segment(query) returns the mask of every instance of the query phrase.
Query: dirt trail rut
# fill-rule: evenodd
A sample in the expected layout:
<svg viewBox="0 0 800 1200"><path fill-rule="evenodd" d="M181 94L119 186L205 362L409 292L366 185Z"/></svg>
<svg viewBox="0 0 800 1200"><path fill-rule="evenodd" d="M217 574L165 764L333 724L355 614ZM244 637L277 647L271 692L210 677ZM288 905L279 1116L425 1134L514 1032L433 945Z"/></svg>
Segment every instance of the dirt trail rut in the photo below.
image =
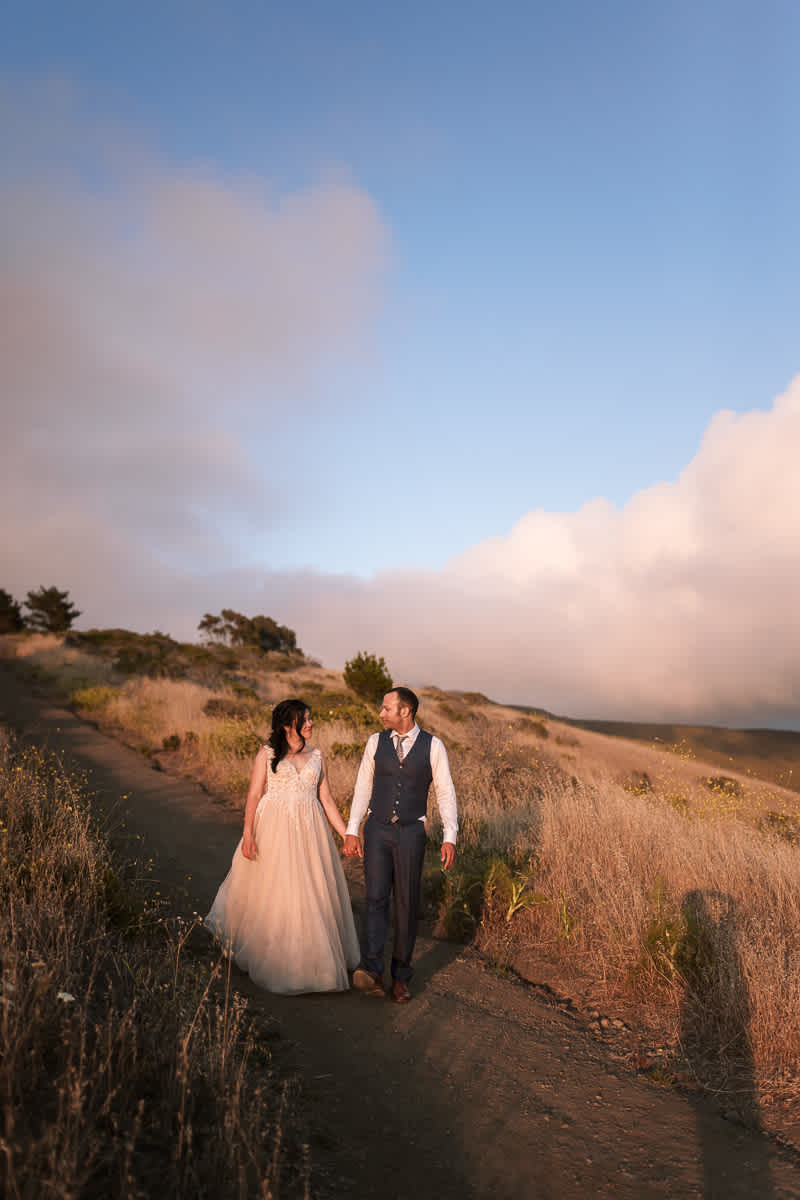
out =
<svg viewBox="0 0 800 1200"><path fill-rule="evenodd" d="M290 1061L302 1077L312 1137L312 1194L317 1198L351 1195L386 1200L489 1196L494 1200L567 1200L596 1196L633 1200L660 1197L748 1200L800 1197L800 1159L763 1136L725 1121L705 1104L636 1077L582 1022L548 1003L526 984L494 975L471 951L434 941L424 928L419 942L412 1004L402 1007L352 994L282 998L259 992L237 971L236 986L278 1022ZM218 805L195 784L153 770L143 758L39 694L6 667L0 665L0 722L49 747L88 772L91 785L106 806L116 804L157 862L161 889L189 913L206 911L229 865L242 817Z"/></svg>

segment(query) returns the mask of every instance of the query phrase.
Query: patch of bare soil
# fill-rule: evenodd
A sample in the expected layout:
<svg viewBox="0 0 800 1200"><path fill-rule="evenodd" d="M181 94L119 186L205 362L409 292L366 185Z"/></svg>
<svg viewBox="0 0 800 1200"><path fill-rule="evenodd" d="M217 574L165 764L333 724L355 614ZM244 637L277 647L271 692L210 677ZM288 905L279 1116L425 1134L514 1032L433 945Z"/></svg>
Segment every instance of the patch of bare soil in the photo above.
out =
<svg viewBox="0 0 800 1200"><path fill-rule="evenodd" d="M237 971L234 982L258 1010L279 1024L278 1054L301 1078L312 1165L312 1195L320 1199L351 1194L385 1200L427 1197L539 1198L557 1200L599 1195L634 1200L650 1197L800 1198L800 1159L792 1147L723 1117L707 1102L655 1084L638 1074L625 1042L626 1029L609 1025L544 988L493 972L472 950L436 941L424 927L418 948L413 1002L404 1007L354 994L280 997L261 992ZM100 803L124 816L128 832L142 836L145 852L156 858L161 889L184 914L206 911L226 870L240 831L240 815L218 805L196 785L154 770L139 756L39 694L7 668L0 665L0 721L56 751L87 771ZM350 872L356 912L360 916L360 880ZM213 946L200 942L195 953L214 959Z"/></svg>

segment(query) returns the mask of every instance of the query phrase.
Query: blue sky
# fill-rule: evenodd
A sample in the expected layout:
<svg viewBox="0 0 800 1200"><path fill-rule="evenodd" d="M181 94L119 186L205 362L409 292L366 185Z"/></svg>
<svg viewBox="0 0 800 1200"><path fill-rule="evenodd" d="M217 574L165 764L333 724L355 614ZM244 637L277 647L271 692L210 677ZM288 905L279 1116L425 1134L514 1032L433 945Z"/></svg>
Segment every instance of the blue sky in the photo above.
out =
<svg viewBox="0 0 800 1200"><path fill-rule="evenodd" d="M131 488L121 503L113 474L88 497L67 471L60 485L75 533L82 515L120 504L132 550L156 567L192 574L194 596L222 570L238 572L242 608L269 594L296 612L299 569L318 573L317 589L366 586L348 634L356 642L377 576L392 571L440 573L487 539L506 539L527 513L576 515L600 500L622 515L641 493L681 479L718 413L767 413L798 370L800 164L796 154L799 10L793 3L411 4L397 10L365 4L6 4L0 19L5 185L36 191L59 165L71 211L86 215L86 252L94 261L105 345L154 339L122 306L115 324L113 273L129 271L132 245L164 200L131 201L144 177L161 197L177 192L207 239L242 212L255 188L269 220L284 212L292 227L287 252L303 281L281 290L262 278L259 300L285 314L294 302L315 310L318 289L327 289L318 323L291 326L292 352L257 355L259 339L203 357L161 348L145 368L174 385L193 428L230 443L265 489L260 501L238 495L234 468L212 503L196 490L202 465L146 477L148 496L215 526L209 541L195 531L177 547L151 535L154 519ZM157 238L140 237L139 282L149 253L159 289L173 285L183 307L228 271L250 288L246 247L169 278L169 238L157 222ZM311 611L299 639L332 662L348 650ZM14 587L38 586L44 536L12 561ZM23 235L9 224L8 245L43 244L34 206L25 210ZM58 182L46 195L47 229L70 229ZM732 713L730 699L701 699L690 688L680 711ZM95 575L89 530L74 592ZM645 701L597 695L593 707L616 711ZM797 690L793 681L771 710L784 722ZM95 623L117 623L103 603L85 602ZM54 387L65 371L55 344L47 350ZM409 634L394 656L418 673ZM105 350L103 412L117 365ZM580 680L562 702L581 706ZM49 293L44 252L36 278ZM182 613L178 582L168 612ZM275 251L268 250L258 269L271 271ZM17 250L15 287L26 272Z"/></svg>

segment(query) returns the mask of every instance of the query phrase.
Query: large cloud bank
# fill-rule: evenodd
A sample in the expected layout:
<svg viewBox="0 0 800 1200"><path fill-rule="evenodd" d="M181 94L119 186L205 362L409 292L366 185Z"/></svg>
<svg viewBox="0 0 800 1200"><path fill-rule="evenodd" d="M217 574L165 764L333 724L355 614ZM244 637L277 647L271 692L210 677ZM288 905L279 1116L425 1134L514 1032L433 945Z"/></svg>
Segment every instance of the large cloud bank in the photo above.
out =
<svg viewBox="0 0 800 1200"><path fill-rule="evenodd" d="M798 568L800 537L800 382L795 381L769 410L715 415L694 458L676 480L645 489L619 511L600 498L575 513L529 512L507 535L484 542L434 572L382 572L371 580L237 568L230 546L247 526L263 530L265 518L280 522L281 502L248 452L242 432L252 412L280 414L284 390L316 363L358 346L373 306L387 236L370 198L348 180L326 180L297 193L274 194L263 180L235 178L165 162L119 137L74 119L68 99L20 113L0 129L8 149L0 168L3 221L0 236L0 352L3 376L0 585L20 596L41 583L68 587L84 613L82 626L118 624L193 637L200 615L226 607L268 613L296 628L301 646L333 667L363 648L385 655L396 679L483 691L498 699L535 704L563 714L800 725L800 636Z"/></svg>
<svg viewBox="0 0 800 1200"><path fill-rule="evenodd" d="M637 719L703 720L723 723L800 725L800 474L796 466L800 440L800 377L767 411L719 412L710 423L697 454L677 479L642 491L620 512L600 498L572 515L534 511L523 517L508 535L480 543L436 573L383 573L367 583L344 579L272 577L263 589L302 630L302 643L330 663L340 663L358 647L384 653L396 676L462 689L480 689L498 699L540 705L562 714Z"/></svg>

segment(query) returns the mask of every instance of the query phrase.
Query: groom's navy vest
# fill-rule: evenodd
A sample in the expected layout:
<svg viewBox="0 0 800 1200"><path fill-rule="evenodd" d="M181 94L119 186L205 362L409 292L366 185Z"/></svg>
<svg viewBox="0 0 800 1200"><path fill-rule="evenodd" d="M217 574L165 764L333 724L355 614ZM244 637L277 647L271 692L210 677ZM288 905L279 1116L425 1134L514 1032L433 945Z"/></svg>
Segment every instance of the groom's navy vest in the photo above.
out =
<svg viewBox="0 0 800 1200"><path fill-rule="evenodd" d="M401 824L410 824L426 815L428 790L432 780L430 754L432 734L420 729L412 747L400 763L389 730L380 733L375 753L373 785L370 806L371 811L380 822L389 823L395 815Z"/></svg>

